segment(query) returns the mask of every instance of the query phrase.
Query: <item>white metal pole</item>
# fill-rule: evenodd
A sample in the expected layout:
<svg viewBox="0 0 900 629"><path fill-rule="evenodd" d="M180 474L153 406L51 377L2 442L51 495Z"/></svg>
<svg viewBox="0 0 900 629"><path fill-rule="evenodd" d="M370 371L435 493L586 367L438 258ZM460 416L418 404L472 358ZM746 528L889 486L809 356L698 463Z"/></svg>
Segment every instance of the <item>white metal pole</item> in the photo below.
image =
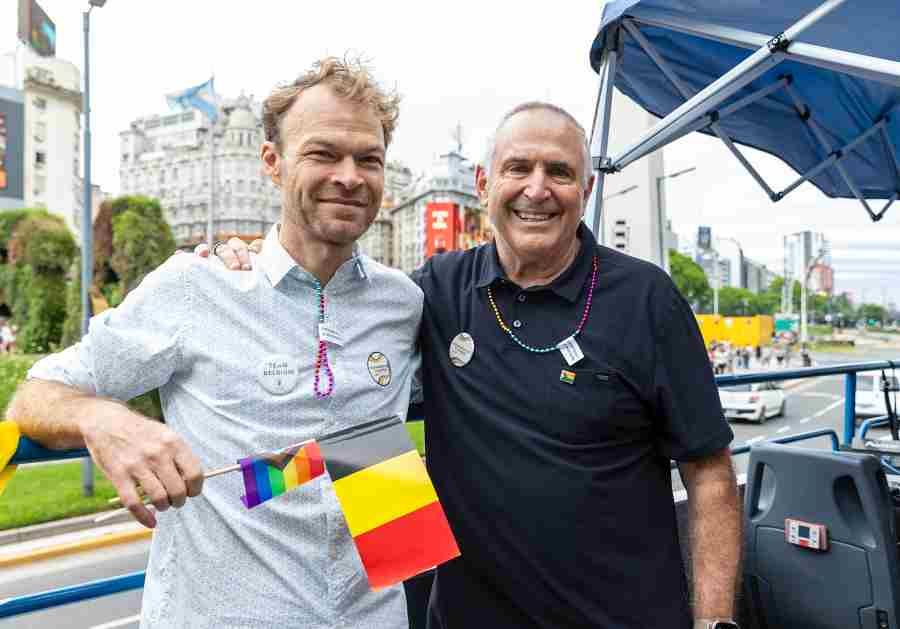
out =
<svg viewBox="0 0 900 629"><path fill-rule="evenodd" d="M714 278L714 285L713 289L714 293L714 303L713 307L715 316L719 314L719 298L720 278L719 261L718 252L714 245L713 249L714 269L713 267Z"/></svg>
<svg viewBox="0 0 900 629"><path fill-rule="evenodd" d="M809 274L808 270L804 275L801 287L801 344L805 344L808 339L808 327L807 286Z"/></svg>
<svg viewBox="0 0 900 629"><path fill-rule="evenodd" d="M90 302L90 291L93 273L92 228L91 132L90 77L89 52L90 37L90 8L83 13L84 53L84 91L83 96L84 130L83 150L84 150L83 204L81 220L81 302L82 310L81 325L81 334L83 338L88 333L91 313ZM93 496L94 490L92 458L86 457L82 463L82 492L84 496Z"/></svg>
<svg viewBox="0 0 900 629"><path fill-rule="evenodd" d="M209 205L207 215L207 244L211 251L214 243L214 217L216 176L215 157L215 122L210 118L209 125L209 151L210 173L210 190Z"/></svg>
<svg viewBox="0 0 900 629"><path fill-rule="evenodd" d="M591 158L603 159L607 158L608 142L613 92L618 59L617 42L619 34L617 30L608 34L609 39L603 55L600 73L600 83L591 140ZM605 233L603 215L603 190L605 182L605 173L599 169L599 164L593 163L595 179L590 201L585 216L586 221L599 243L605 244Z"/></svg>

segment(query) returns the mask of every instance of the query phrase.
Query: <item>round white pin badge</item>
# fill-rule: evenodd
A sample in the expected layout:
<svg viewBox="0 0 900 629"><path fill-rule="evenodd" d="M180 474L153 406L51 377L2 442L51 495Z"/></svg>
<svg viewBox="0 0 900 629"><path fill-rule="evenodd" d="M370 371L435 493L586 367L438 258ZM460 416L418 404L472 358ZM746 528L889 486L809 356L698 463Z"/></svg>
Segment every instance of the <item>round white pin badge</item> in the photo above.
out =
<svg viewBox="0 0 900 629"><path fill-rule="evenodd" d="M265 358L257 369L257 378L261 386L268 392L274 395L283 395L295 390L299 381L299 367L297 359L288 355L270 355Z"/></svg>
<svg viewBox="0 0 900 629"><path fill-rule="evenodd" d="M372 352L367 359L367 368L374 382L383 387L390 385L392 375L390 363L387 357L383 354L379 352Z"/></svg>
<svg viewBox="0 0 900 629"><path fill-rule="evenodd" d="M465 332L461 332L454 337L450 344L449 351L450 362L457 367L462 367L468 364L474 355L475 347L474 341L471 335Z"/></svg>

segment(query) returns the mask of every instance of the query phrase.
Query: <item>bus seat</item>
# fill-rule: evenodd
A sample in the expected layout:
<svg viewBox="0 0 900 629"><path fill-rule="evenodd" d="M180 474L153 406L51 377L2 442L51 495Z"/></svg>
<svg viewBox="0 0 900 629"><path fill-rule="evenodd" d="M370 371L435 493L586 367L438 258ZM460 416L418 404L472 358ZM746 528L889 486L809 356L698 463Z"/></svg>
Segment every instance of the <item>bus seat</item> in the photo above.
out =
<svg viewBox="0 0 900 629"><path fill-rule="evenodd" d="M893 507L884 473L875 456L814 450L774 444L754 446L750 454L745 497L745 536L744 595L753 619L751 625L765 629L898 629L898 565ZM827 526L827 550L814 550L787 543L785 532L787 518Z"/></svg>

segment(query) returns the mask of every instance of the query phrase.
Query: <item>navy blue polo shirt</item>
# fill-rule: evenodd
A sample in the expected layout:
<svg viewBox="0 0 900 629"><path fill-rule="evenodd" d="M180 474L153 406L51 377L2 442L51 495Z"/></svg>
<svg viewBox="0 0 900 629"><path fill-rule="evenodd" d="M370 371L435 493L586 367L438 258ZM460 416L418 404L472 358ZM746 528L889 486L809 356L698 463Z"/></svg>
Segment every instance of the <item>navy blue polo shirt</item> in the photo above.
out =
<svg viewBox="0 0 900 629"><path fill-rule="evenodd" d="M656 266L599 245L583 224L579 230L580 251L570 268L548 286L522 289L506 278L493 245L433 257L414 275L426 296L421 332L427 465L463 556L438 568L428 616L431 628L523 628L688 629L691 625L686 579L679 547L671 484L670 459L689 461L710 455L728 446L734 435L724 419L704 345L693 313L668 276ZM577 341L585 357L570 368L559 351L537 354L522 349L500 328L488 300L489 286L504 320L525 343L534 347L553 346L573 333L586 305L594 255L599 267L589 318ZM474 339L474 353L467 365L455 367L449 357L450 342L463 331Z"/></svg>

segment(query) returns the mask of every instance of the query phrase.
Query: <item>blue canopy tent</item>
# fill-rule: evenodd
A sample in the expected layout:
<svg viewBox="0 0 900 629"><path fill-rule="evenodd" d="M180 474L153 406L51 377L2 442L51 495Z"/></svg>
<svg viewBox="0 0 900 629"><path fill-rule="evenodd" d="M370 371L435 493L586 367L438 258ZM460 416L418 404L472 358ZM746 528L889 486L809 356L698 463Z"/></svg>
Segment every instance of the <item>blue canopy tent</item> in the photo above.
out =
<svg viewBox="0 0 900 629"><path fill-rule="evenodd" d="M900 39L895 32L900 20L900 2L893 0L787 0L767 2L760 0L612 0L605 5L601 24L590 53L590 62L601 78L590 147L597 181L586 219L598 233L604 177L694 130L719 137L773 201L778 201L807 180L831 198L858 198L871 219L878 222L900 193ZM661 121L617 155L607 155L613 85ZM801 176L781 191L771 188L736 145L750 146L778 156ZM874 210L869 200L882 200Z"/></svg>

